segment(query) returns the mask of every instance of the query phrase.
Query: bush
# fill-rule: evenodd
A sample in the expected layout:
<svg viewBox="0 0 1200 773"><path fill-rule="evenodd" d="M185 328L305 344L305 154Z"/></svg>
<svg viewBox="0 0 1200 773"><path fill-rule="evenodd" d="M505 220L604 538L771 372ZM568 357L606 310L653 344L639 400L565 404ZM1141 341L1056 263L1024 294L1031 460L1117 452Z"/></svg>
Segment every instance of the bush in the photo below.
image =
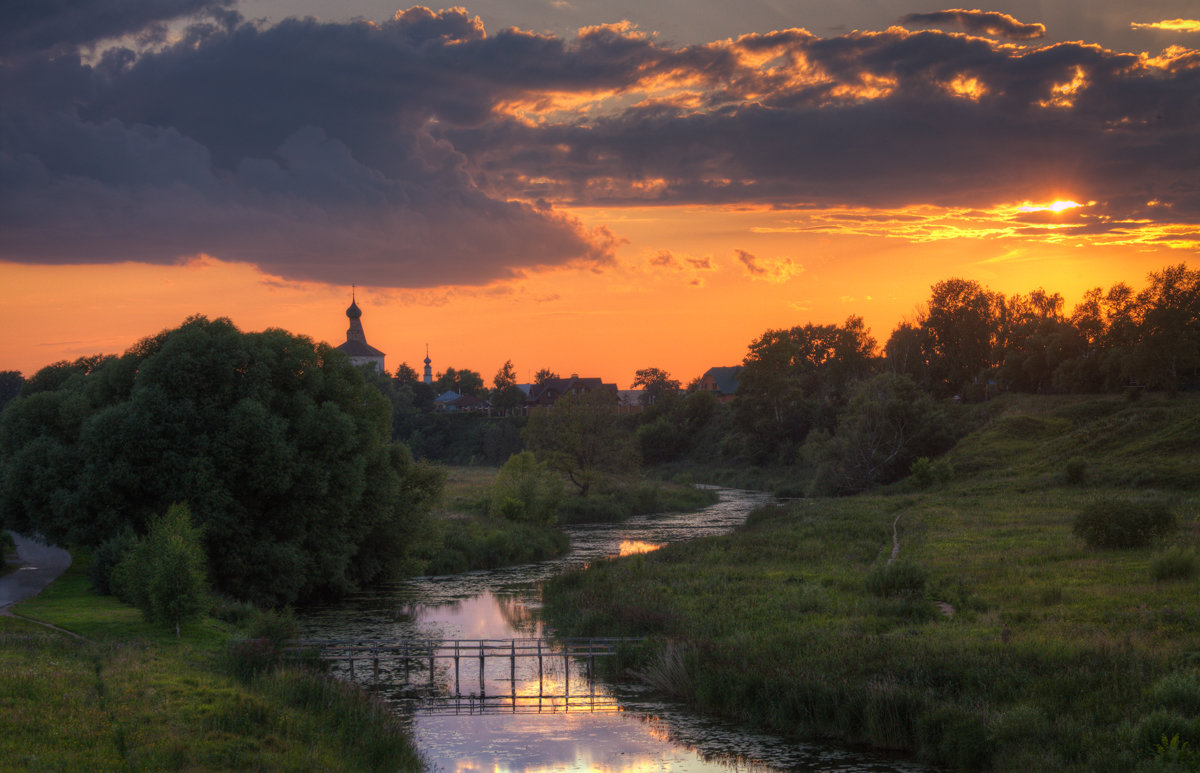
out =
<svg viewBox="0 0 1200 773"><path fill-rule="evenodd" d="M880 598L903 597L919 597L923 596L928 577L926 570L921 566L907 562L898 561L888 564L878 564L872 567L865 579L865 587L868 592Z"/></svg>
<svg viewBox="0 0 1200 773"><path fill-rule="evenodd" d="M1194 578L1200 570L1200 561L1194 551L1176 548L1156 556L1151 563L1151 575L1155 581L1160 582L1174 580L1186 580Z"/></svg>
<svg viewBox="0 0 1200 773"><path fill-rule="evenodd" d="M1085 480L1086 476L1086 460L1076 457L1067 460L1064 470L1067 483L1074 485L1082 484Z"/></svg>
<svg viewBox="0 0 1200 773"><path fill-rule="evenodd" d="M516 521L523 521L540 525L554 524L557 509L562 498L562 480L537 461L530 451L512 455L502 466L490 491L489 512Z"/></svg>
<svg viewBox="0 0 1200 773"><path fill-rule="evenodd" d="M920 488L928 488L935 483L943 484L953 479L953 468L948 461L944 459L932 460L928 457L919 457L910 464L909 471L915 485Z"/></svg>
<svg viewBox="0 0 1200 773"><path fill-rule="evenodd" d="M127 553L137 544L137 538L131 529L126 528L114 536L102 542L92 553L92 560L88 567L89 584L95 592L105 595L116 595L112 582L113 572Z"/></svg>
<svg viewBox="0 0 1200 773"><path fill-rule="evenodd" d="M1090 547L1123 549L1143 547L1171 532L1176 526L1175 516L1163 503L1111 500L1092 503L1076 516L1073 530L1075 535L1081 537Z"/></svg>

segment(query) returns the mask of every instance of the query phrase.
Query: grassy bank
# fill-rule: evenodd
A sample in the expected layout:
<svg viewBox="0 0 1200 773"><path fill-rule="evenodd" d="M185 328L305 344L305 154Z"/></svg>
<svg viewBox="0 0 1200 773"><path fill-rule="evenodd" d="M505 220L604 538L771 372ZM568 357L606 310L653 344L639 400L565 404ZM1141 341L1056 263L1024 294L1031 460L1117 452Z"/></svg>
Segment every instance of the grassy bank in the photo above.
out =
<svg viewBox="0 0 1200 773"><path fill-rule="evenodd" d="M15 617L0 617L0 757L6 769L37 770L418 770L421 766L409 734L385 708L355 688L307 671L281 669L245 680L233 679L226 666L226 645L232 630L211 618L184 628L182 639L142 621L139 611L88 590L84 562L78 560L66 574L38 597L17 606L17 613L65 628L87 638L83 641Z"/></svg>
<svg viewBox="0 0 1200 773"><path fill-rule="evenodd" d="M600 564L563 578L547 591L548 611L560 629L583 634L651 633L659 644L641 667L644 679L700 708L790 734L831 738L912 752L932 761L966 769L1114 771L1195 770L1200 763L1200 602L1196 552L1200 545L1200 397L1148 398L1136 402L1105 398L1020 398L994 403L990 421L951 452L954 480L922 491L908 481L876 494L843 499L804 500L760 511L737 533ZM1165 503L1181 524L1167 544L1135 549L1092 550L1072 532L1076 515L1091 502L1122 499ZM896 534L900 546L897 566L885 568Z"/></svg>

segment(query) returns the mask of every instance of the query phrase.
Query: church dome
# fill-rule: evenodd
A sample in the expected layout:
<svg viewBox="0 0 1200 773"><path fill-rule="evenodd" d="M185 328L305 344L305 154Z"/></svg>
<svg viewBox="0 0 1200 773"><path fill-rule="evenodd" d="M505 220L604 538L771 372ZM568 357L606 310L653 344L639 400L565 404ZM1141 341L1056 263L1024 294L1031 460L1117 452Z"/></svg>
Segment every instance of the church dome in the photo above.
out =
<svg viewBox="0 0 1200 773"><path fill-rule="evenodd" d="M359 319L362 315L361 311L354 300L352 300L352 304L346 309L346 316L351 319Z"/></svg>

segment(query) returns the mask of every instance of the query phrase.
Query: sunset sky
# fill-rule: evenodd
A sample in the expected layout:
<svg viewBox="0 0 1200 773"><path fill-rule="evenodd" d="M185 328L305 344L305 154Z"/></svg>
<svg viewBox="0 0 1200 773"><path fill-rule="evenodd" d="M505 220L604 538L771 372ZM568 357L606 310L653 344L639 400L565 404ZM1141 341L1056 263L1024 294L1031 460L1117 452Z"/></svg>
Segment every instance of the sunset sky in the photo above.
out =
<svg viewBox="0 0 1200 773"><path fill-rule="evenodd" d="M1147 273L1174 263L1200 264L1200 6L1193 0L1027 0L968 10L917 0L660 0L483 0L463 9L396 8L378 0L140 0L58 3L18 0L0 7L0 366L31 373L53 361L125 348L194 314L230 318L245 331L277 326L335 344L343 342L353 282L369 343L418 369L428 343L435 369L467 367L490 377L509 358L523 380L542 367L629 384L636 368L663 367L685 383L712 366L740 363L749 343L767 329L863 316L880 344L942 278L966 277L1008 294L1044 287L1066 295L1068 310L1083 290L1124 280L1140 288Z"/></svg>

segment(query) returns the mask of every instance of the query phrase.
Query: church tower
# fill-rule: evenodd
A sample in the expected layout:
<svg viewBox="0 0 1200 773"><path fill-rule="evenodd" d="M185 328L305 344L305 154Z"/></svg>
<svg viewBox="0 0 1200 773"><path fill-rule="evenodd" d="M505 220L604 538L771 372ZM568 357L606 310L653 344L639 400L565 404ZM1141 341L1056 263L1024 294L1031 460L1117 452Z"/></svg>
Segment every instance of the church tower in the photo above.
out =
<svg viewBox="0 0 1200 773"><path fill-rule="evenodd" d="M423 382L426 384L433 385L433 377L431 367L431 360L429 356L428 343L426 346L426 355L424 362Z"/></svg>
<svg viewBox="0 0 1200 773"><path fill-rule="evenodd" d="M367 342L361 321L362 313L356 303L355 292L356 288L352 288L352 302L345 312L349 320L349 326L346 336L346 342L336 347L348 355L352 364L357 365L369 365L381 372L385 372L385 353L371 346Z"/></svg>

